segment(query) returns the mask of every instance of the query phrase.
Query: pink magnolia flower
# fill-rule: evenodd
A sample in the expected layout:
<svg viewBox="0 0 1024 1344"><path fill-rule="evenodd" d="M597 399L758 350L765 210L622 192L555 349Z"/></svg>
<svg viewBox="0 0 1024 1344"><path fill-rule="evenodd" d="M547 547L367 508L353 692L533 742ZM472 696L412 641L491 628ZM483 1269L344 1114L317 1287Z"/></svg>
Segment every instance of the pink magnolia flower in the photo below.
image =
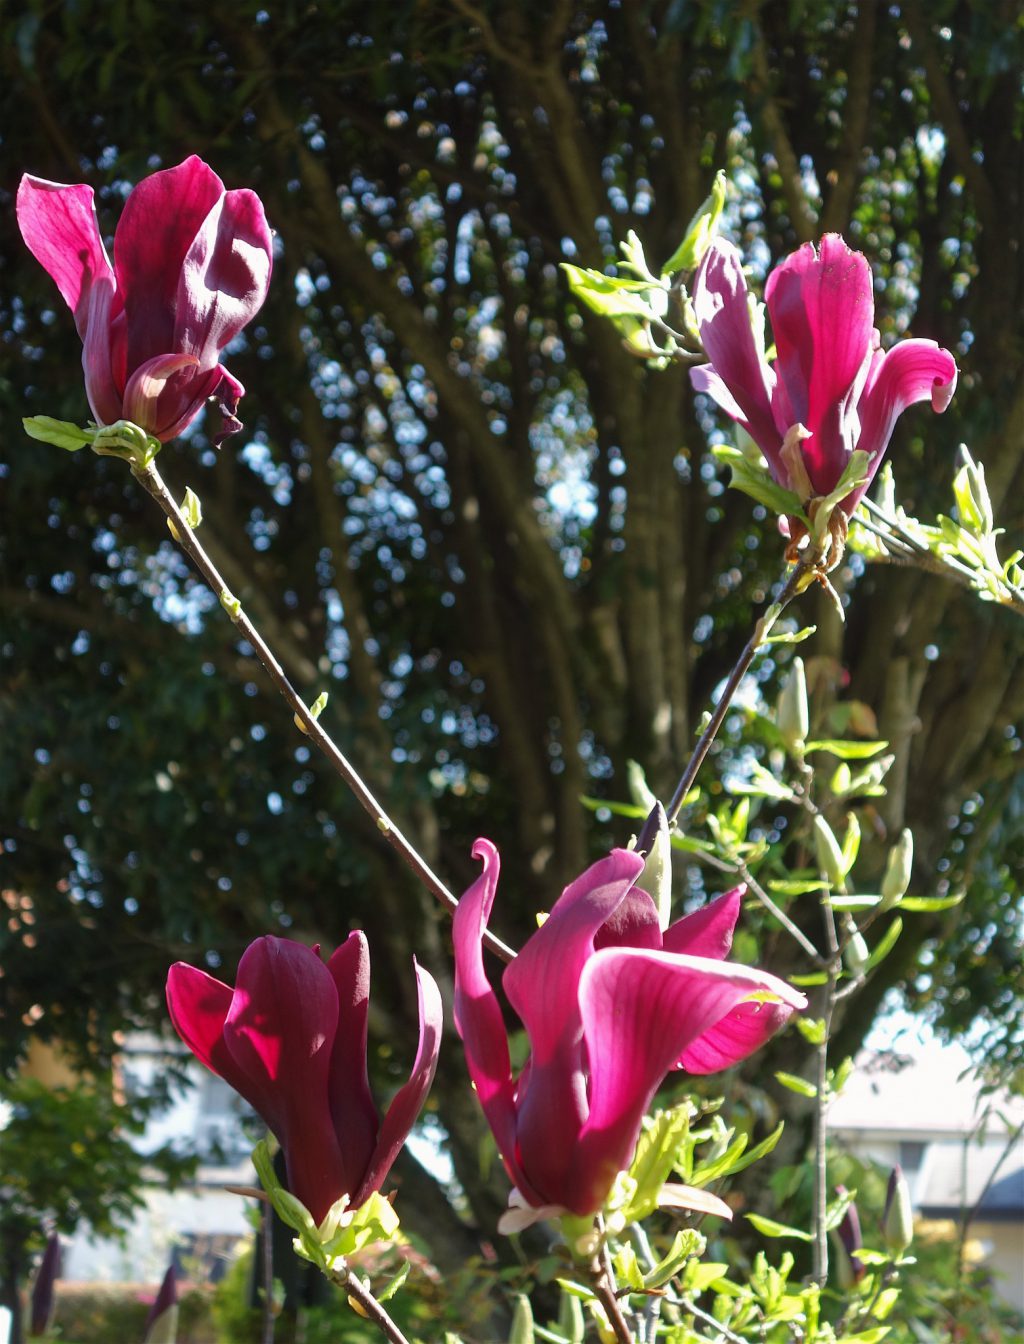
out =
<svg viewBox="0 0 1024 1344"><path fill-rule="evenodd" d="M491 842L479 839L472 853L484 863L483 873L461 899L454 918L456 1024L464 1044L469 1071L509 1175L523 1201L534 1208L585 1215L600 1209L618 1173L629 1166L644 1116L661 1081L675 1067L702 1074L727 1068L762 1045L807 1000L783 982L762 971L724 962L740 908L741 887L661 931L654 901L634 885L644 865L640 854L616 849L567 886L546 920L504 972L503 989L529 1035L531 1054L518 1080L513 1077L501 1008L483 970L482 939L496 891L500 857Z"/></svg>
<svg viewBox="0 0 1024 1344"><path fill-rule="evenodd" d="M930 340L906 339L883 353L875 327L872 277L867 258L849 248L839 234L824 235L817 251L812 244L805 244L770 273L764 293L777 353L772 365L766 360L762 341L755 340L739 251L727 241L717 238L706 251L695 281L692 298L696 320L710 363L690 370L693 387L707 394L749 433L763 453L774 481L797 494L802 504L835 489L854 449L868 453L868 480L842 500L842 509L849 517L879 467L899 415L912 404L929 398L937 413L948 406L956 386L957 368L951 353Z"/></svg>
<svg viewBox="0 0 1024 1344"><path fill-rule="evenodd" d="M291 940L268 936L254 941L240 959L234 990L201 970L180 962L168 972L167 998L171 1019L181 1038L206 1066L226 1080L262 1117L283 1147L289 1188L319 1224L334 1202L346 1193L355 1209L380 1187L420 1111L435 1073L442 1019L440 995L432 976L416 965L420 1020L419 1047L409 1080L398 1092L381 1122L367 1079L367 1020L369 993L369 953L364 933L356 931L323 963L317 950Z"/></svg>
<svg viewBox="0 0 1024 1344"><path fill-rule="evenodd" d="M102 426L127 418L164 443L184 431L212 396L219 400L226 421L217 441L242 427L235 414L244 387L218 362L221 353L256 314L266 298L272 263L271 236L260 200L251 190L226 191L220 178L196 155L177 166L142 179L128 197L115 233L113 268L101 239L90 185L63 185L24 175L17 195L17 218L26 244L56 283L73 315L82 341L86 391L94 418Z"/></svg>

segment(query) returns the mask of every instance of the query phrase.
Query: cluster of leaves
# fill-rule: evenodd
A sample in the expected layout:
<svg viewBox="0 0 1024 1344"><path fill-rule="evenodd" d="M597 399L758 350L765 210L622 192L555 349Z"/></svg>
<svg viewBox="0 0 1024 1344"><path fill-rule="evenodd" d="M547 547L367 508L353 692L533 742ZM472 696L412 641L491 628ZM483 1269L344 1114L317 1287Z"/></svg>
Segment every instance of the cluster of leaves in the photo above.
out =
<svg viewBox="0 0 1024 1344"><path fill-rule="evenodd" d="M975 462L967 448L961 444L962 462L953 480L954 516L939 515L936 524L927 524L910 515L900 504L890 463L884 466L876 499L866 505L867 516L857 518L849 540L856 550L870 560L894 559L927 565L930 559L947 572L949 577L970 586L980 599L1011 607L1019 614L1024 614L1024 551L1016 549L1004 560L998 555L997 542L1004 530L995 526L994 511L982 464Z"/></svg>

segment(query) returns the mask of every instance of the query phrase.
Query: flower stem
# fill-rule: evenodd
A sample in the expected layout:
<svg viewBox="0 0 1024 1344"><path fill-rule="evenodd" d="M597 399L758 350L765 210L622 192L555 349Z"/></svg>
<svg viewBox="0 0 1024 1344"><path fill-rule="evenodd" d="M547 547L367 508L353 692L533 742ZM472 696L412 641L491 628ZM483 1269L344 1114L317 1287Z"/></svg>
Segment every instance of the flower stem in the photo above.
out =
<svg viewBox="0 0 1024 1344"><path fill-rule="evenodd" d="M814 1158L813 1277L820 1287L826 1287L829 1270L828 1239L826 1225L828 1198L827 1148L828 1074L828 1050L842 958L829 892L824 892L822 904L829 950L828 973L822 1017L824 1025L823 1039L816 1048L816 1092L814 1122Z"/></svg>
<svg viewBox="0 0 1024 1344"><path fill-rule="evenodd" d="M618 1298L604 1268L599 1266L595 1268L593 1283L596 1296L601 1303L608 1318L612 1332L619 1344L635 1344L634 1338L622 1312Z"/></svg>
<svg viewBox="0 0 1024 1344"><path fill-rule="evenodd" d="M384 1336L394 1344L409 1344L408 1339L380 1302L376 1299L370 1290L350 1268L331 1276L333 1281L346 1292L348 1296L357 1303L366 1317L374 1323Z"/></svg>
<svg viewBox="0 0 1024 1344"><path fill-rule="evenodd" d="M307 736L316 744L374 822L388 843L447 911L452 915L458 903L456 898L385 811L359 773L316 720L285 674L281 664L235 598L230 593L224 580L177 505L154 464L133 467L131 472L172 521L179 544L217 597L238 629L254 650L276 688L301 724ZM514 951L486 930L483 937L488 947L507 963L515 957Z"/></svg>
<svg viewBox="0 0 1024 1344"><path fill-rule="evenodd" d="M791 601L808 587L820 571L822 556L820 548L809 548L799 558L790 572L777 598L757 621L755 628L732 670L720 697L666 808L668 824L672 827L724 720L739 686L755 657L781 614ZM656 823L648 818L635 847L641 852L647 852L654 840Z"/></svg>

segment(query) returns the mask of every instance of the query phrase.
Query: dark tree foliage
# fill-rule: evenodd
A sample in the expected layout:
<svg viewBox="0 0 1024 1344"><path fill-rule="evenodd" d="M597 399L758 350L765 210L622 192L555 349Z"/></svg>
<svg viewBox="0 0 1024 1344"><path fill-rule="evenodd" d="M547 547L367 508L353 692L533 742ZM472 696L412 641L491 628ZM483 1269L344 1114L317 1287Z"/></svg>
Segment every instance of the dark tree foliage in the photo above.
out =
<svg viewBox="0 0 1024 1344"><path fill-rule="evenodd" d="M258 190L280 241L271 299L230 360L247 387L244 433L216 454L200 429L161 455L160 466L178 498L190 484L204 501L203 540L306 696L332 691L324 722L456 891L472 878L472 838L487 833L504 853L497 928L514 942L584 862L627 834L583 811L581 793L623 797L625 760L640 760L656 789L671 790L709 696L735 658L782 562L778 534L746 498L725 493L705 452L710 420L680 370L651 374L624 352L610 328L572 303L557 264L608 265L631 227L656 261L669 255L719 167L735 187L727 227L760 271L822 231L841 230L873 263L883 340L909 329L957 351L961 388L942 420L923 408L900 423L891 451L903 503L928 518L947 505L958 442L985 462L1001 521L1013 535L1022 523L1022 33L1015 4L669 3L344 3L21 3L3 16L2 410L3 888L33 907L5 927L0 1003L8 1063L31 1028L104 1050L118 1027L159 1020L165 966L181 956L231 975L245 941L268 930L332 944L363 925L374 950L376 1067L387 1079L409 1064L413 951L447 977L446 925L302 738L211 595L186 571L151 504L117 461L65 456L21 436L23 413L85 419L73 323L15 232L12 189L20 171L96 186L102 228L111 234L126 190L145 173L198 151L228 184ZM1020 990L1022 632L1014 616L916 570L845 567L837 579L854 597L846 627L805 598L821 721L843 700L868 704L897 754L891 791L871 818L878 851L906 824L917 837L916 891L967 886L957 912L914 921L843 1027L841 1048L855 1048L889 987L906 984L957 1030L984 1009L993 1051L1011 1052ZM483 1224L498 1208L476 1177L478 1131L454 1039L444 1052L435 1104ZM772 968L786 972L784 943L772 941Z"/></svg>

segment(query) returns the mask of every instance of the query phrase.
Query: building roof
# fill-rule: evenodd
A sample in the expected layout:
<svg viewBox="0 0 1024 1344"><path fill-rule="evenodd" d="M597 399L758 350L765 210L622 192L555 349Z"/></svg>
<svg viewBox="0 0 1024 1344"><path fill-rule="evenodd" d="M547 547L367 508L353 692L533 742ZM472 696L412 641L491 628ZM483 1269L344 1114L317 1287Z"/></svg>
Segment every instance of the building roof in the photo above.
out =
<svg viewBox="0 0 1024 1344"><path fill-rule="evenodd" d="M984 1099L981 1084L972 1071L972 1059L962 1047L932 1038L924 1041L912 1038L905 1043L899 1039L891 1049L862 1051L850 1080L829 1112L830 1129L843 1133L859 1132L911 1140L957 1139L974 1132L989 1108L983 1127L986 1134L1001 1135L1024 1120L1024 1099L1003 1092Z"/></svg>
<svg viewBox="0 0 1024 1344"><path fill-rule="evenodd" d="M1024 1223L1024 1140L1019 1136L1008 1152L1005 1136L1000 1142L989 1141L982 1144L942 1142L929 1145L916 1180L916 1202L921 1213L929 1217L960 1218L965 1210L975 1210L974 1221Z"/></svg>

